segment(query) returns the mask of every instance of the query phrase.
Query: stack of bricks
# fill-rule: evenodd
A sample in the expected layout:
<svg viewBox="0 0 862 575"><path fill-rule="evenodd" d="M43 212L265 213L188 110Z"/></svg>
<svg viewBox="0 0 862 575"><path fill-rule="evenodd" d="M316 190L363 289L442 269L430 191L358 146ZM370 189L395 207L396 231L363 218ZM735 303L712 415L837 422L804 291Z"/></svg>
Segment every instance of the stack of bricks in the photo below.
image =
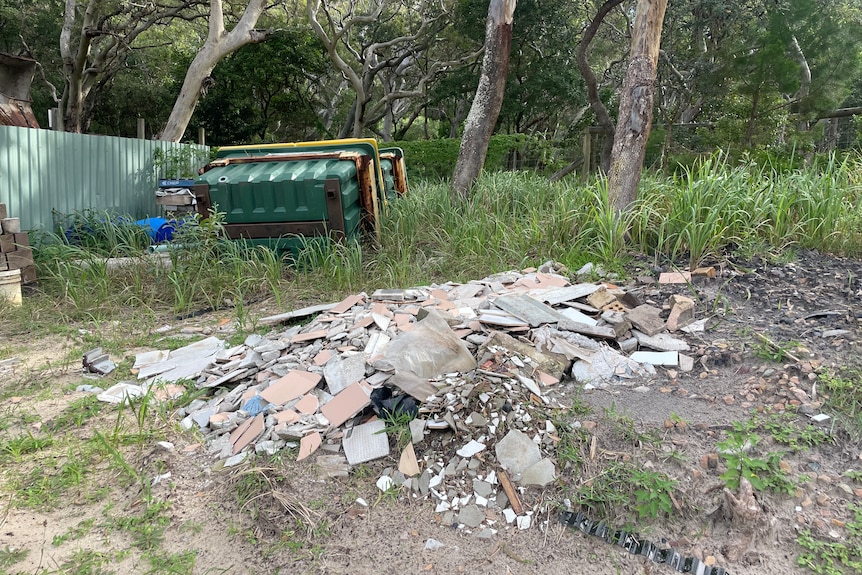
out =
<svg viewBox="0 0 862 575"><path fill-rule="evenodd" d="M29 240L27 232L21 233L20 219L8 217L6 204L0 203L0 271L20 269L21 273L22 283L27 284L36 281L36 272L33 257L32 249L29 244Z"/></svg>

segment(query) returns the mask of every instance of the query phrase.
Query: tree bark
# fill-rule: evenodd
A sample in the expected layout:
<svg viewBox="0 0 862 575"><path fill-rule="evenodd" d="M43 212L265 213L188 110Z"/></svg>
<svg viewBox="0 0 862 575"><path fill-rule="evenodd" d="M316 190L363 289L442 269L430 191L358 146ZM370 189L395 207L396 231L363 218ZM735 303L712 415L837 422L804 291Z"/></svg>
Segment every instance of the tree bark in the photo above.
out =
<svg viewBox="0 0 862 575"><path fill-rule="evenodd" d="M600 98L598 90L598 81L588 61L589 47L606 15L614 8L621 4L623 0L607 0L599 8L595 16L583 33L576 49L576 62L587 87L587 94L589 103L596 117L596 121L603 130L605 138L600 160L600 168L605 174L609 170L614 139L614 126L606 107Z"/></svg>
<svg viewBox="0 0 862 575"><path fill-rule="evenodd" d="M484 165L489 142L502 106L509 65L509 60L512 38L513 15L516 7L516 0L490 0L486 26L485 49L479 83L466 122L465 129L451 183L451 191L463 198L467 197L470 189L478 177Z"/></svg>
<svg viewBox="0 0 862 575"><path fill-rule="evenodd" d="M207 79L218 62L231 53L245 45L264 41L269 36L269 31L260 31L253 29L266 6L268 0L250 0L239 22L229 33L225 31L222 0L210 0L208 36L204 44L199 50L188 69L181 89L165 127L156 139L167 141L179 142L183 136L201 95L203 82Z"/></svg>
<svg viewBox="0 0 862 575"><path fill-rule="evenodd" d="M634 25L630 59L624 81L614 142L608 186L609 199L619 212L627 210L636 198L652 121L654 86L663 20L668 0L639 0Z"/></svg>

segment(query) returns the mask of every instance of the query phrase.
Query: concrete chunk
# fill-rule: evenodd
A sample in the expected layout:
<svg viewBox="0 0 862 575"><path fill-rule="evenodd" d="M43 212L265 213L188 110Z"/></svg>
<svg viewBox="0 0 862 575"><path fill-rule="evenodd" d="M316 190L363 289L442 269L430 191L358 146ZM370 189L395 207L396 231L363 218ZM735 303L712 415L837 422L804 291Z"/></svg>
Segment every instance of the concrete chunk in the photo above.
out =
<svg viewBox="0 0 862 575"><path fill-rule="evenodd" d="M659 333L665 329L665 323L660 317L661 310L647 304L643 304L626 313L626 319L637 329L649 336L653 336Z"/></svg>
<svg viewBox="0 0 862 575"><path fill-rule="evenodd" d="M497 443L495 450L497 458L502 467L513 474L519 474L542 459L538 445L535 444L529 436L518 430L511 429L504 438Z"/></svg>

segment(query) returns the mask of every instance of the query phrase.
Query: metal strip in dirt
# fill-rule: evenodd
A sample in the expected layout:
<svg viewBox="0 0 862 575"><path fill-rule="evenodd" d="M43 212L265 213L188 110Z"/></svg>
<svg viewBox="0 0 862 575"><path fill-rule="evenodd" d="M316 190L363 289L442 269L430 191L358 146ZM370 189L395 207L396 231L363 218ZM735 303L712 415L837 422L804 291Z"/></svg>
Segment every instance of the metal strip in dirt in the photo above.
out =
<svg viewBox="0 0 862 575"><path fill-rule="evenodd" d="M685 557L672 549L659 548L652 543L641 539L635 534L622 530L614 530L602 521L594 522L581 512L564 512L561 516L561 522L567 526L574 528L585 534L594 536L602 539L606 542L623 548L631 554L642 556L649 560L659 564L665 564L682 573L693 573L697 575L731 575L722 567L708 565L694 557Z"/></svg>

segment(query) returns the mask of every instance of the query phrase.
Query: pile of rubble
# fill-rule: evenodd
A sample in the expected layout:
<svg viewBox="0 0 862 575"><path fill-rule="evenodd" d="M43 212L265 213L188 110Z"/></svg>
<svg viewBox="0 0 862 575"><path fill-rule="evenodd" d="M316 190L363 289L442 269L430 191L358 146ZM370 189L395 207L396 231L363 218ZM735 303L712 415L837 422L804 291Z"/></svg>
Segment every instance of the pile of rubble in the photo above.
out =
<svg viewBox="0 0 862 575"><path fill-rule="evenodd" d="M123 382L99 395L104 400L117 402L152 391L159 397L176 397L185 390L175 382L192 379L199 388L213 388L212 398L195 400L181 411L183 429L197 429L206 439L208 452L228 466L243 462L251 451L272 454L287 446L298 447L298 461L313 456L318 468L328 476L347 475L350 467L390 455L389 433L400 432L399 465L386 470L377 483L382 491L396 486L434 501L445 522L479 530L480 536L491 536L501 520L525 530L533 521L533 510L523 506L518 495L525 486L545 486L557 478L553 455L559 438L553 420L561 405L554 387L566 376L588 386L603 386L655 375L655 365L690 370L694 366L686 342L670 335L667 330L696 329L693 300L675 295L666 303L642 301L645 292L627 291L606 283L572 283L550 263L537 270L504 273L467 283L403 289L389 289L353 295L338 303L316 306L260 320L274 326L315 316L309 323L248 337L243 344L229 349L219 338L210 337L171 352L155 351L137 355L134 367L141 384Z"/></svg>

